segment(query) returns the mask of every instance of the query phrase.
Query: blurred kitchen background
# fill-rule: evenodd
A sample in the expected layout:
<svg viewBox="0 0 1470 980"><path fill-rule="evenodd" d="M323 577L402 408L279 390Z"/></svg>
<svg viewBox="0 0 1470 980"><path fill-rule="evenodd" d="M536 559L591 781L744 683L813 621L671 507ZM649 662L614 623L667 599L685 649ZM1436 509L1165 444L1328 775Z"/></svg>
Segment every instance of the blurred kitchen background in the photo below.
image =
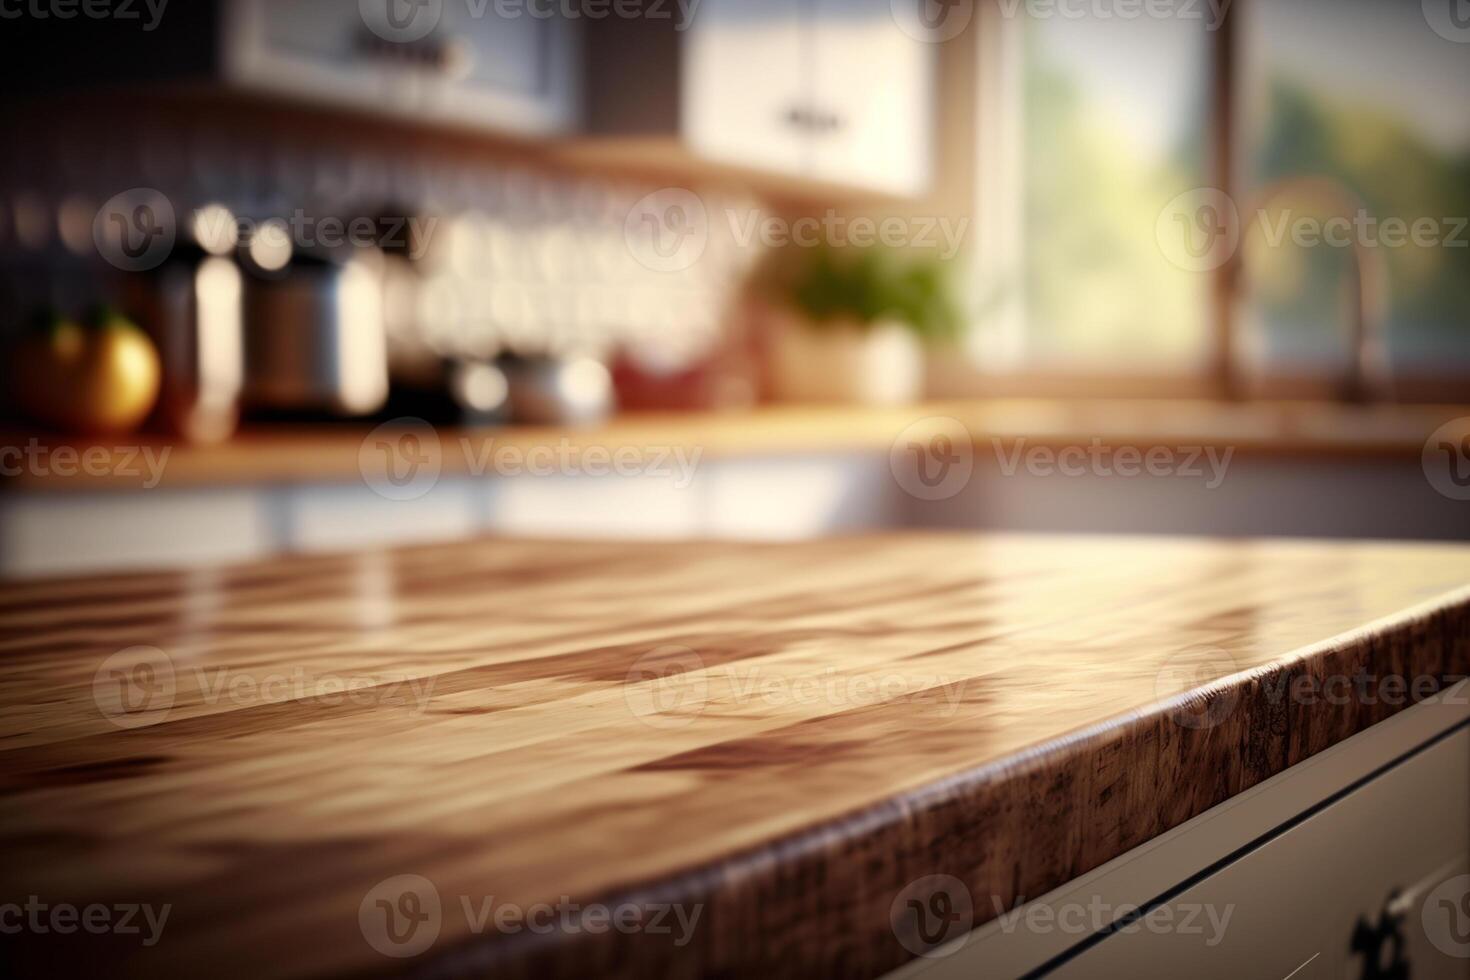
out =
<svg viewBox="0 0 1470 980"><path fill-rule="evenodd" d="M897 527L1470 539L1470 15L1462 0L28 0L0 11L6 152L0 158L0 339L7 369L0 426L0 574L11 576L198 563L473 535L791 538Z"/></svg>

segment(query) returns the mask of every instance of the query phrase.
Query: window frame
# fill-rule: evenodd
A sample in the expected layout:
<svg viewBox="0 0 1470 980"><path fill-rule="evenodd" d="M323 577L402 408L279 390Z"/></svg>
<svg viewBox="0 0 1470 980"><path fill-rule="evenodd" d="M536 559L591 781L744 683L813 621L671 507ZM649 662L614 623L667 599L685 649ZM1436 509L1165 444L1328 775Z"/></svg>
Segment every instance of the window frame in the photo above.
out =
<svg viewBox="0 0 1470 980"><path fill-rule="evenodd" d="M1342 380L1328 372L1251 378L1239 357L1242 257L1238 249L1229 260L1210 272L1206 295L1206 354L1198 370L1147 373L1049 367L1019 362L1016 367L987 368L970 363L963 385L982 395L1059 397L1204 398L1226 401L1275 400L1346 402ZM1016 103L1021 89L1023 17L1007 17L998 0L979 0L976 11L976 40L968 56L975 58L974 79L978 89L971 156L974 203L977 214L976 253L970 269L981 283L1014 276L1025 248L1024 195L1014 192L1025 175L1021 131L1024 121ZM1245 165L1240 116L1244 33L1239 23L1251 10L1250 0L1235 0L1229 13L1209 35L1207 185L1238 201ZM1378 403L1470 403L1470 377L1412 375L1400 371L1392 373L1391 389L1368 400ZM1024 297L1017 297L996 314L1002 336L1023 337L1027 321ZM960 394L952 378L944 395Z"/></svg>

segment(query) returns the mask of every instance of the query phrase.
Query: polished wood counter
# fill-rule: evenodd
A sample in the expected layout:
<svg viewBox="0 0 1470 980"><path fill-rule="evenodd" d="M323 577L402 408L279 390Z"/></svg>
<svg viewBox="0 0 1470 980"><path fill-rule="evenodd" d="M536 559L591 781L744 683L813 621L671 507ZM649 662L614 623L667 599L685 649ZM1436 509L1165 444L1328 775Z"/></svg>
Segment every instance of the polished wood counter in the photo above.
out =
<svg viewBox="0 0 1470 980"><path fill-rule="evenodd" d="M26 929L0 937L0 953L12 967L139 976L327 976L396 973L485 976L876 975L913 957L890 914L919 878L953 875L971 892L975 924L1080 875L1438 690L1470 667L1470 548L1456 546L901 534L786 545L579 543L495 539L188 572L7 584L0 593L0 902L169 908L154 945L133 934ZM572 929L533 932L496 912L577 906Z"/></svg>

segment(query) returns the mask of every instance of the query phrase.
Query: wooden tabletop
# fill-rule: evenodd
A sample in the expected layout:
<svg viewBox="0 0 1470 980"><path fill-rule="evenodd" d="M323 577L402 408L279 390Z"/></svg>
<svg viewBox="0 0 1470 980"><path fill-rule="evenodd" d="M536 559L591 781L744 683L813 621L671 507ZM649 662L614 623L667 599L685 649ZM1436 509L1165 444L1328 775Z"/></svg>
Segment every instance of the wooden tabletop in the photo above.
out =
<svg viewBox="0 0 1470 980"><path fill-rule="evenodd" d="M396 973L517 976L874 975L911 959L916 942L891 915L926 875L954 875L973 893L976 925L1025 896L1038 896L1428 695L1470 667L1470 548L1457 546L900 534L787 545L496 541L283 560L217 570L6 584L0 599L0 954L13 967L140 976L327 976ZM1332 677L1404 677L1400 696L1303 696Z"/></svg>
<svg viewBox="0 0 1470 980"><path fill-rule="evenodd" d="M438 426L434 440L423 440L422 451L431 455L444 475L482 474L492 447L526 453L548 446L577 458L587 451L663 457L671 451L717 457L826 452L887 452L897 441L953 422L963 426L980 452L1010 451L1019 443L1060 448L1069 446L1208 447L1240 453L1298 458L1361 457L1418 461L1427 438L1445 421L1468 415L1464 406L1357 406L1319 402L1224 402L1204 400L1142 400L970 399L891 407L789 405L716 413L647 413L622 415L603 425L579 428L520 426L467 429ZM246 428L225 444L213 446L176 445L147 433L89 442L52 435L0 430L0 489L34 490L172 488L269 483L360 481L364 444L381 436L369 424L283 425Z"/></svg>

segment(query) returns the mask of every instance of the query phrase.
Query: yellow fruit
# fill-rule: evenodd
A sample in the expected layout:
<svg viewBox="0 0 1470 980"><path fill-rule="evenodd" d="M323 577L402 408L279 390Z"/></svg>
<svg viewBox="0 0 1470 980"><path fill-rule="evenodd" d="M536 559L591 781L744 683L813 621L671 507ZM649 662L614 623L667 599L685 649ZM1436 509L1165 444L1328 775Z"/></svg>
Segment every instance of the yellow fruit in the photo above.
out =
<svg viewBox="0 0 1470 980"><path fill-rule="evenodd" d="M14 386L21 408L38 420L69 432L94 435L124 433L139 426L151 410L159 393L161 370L154 344L139 328L120 316L110 315L85 328L69 320L57 319L44 332L21 341L11 362L16 374Z"/></svg>

